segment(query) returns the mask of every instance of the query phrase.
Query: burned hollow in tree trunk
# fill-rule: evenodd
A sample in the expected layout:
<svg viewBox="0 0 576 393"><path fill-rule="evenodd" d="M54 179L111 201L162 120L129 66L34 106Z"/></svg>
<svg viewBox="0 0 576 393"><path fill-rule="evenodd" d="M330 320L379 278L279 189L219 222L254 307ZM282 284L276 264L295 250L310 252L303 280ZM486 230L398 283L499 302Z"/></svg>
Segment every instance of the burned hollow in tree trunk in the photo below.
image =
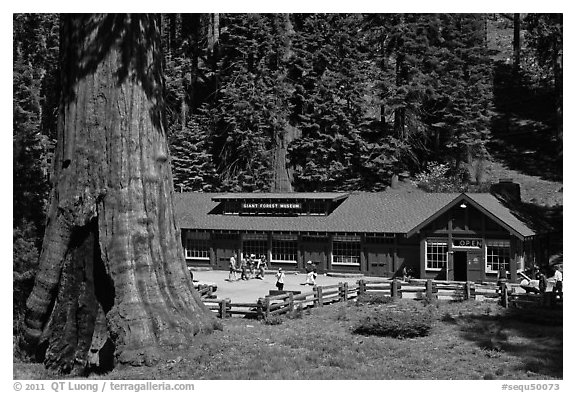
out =
<svg viewBox="0 0 576 393"><path fill-rule="evenodd" d="M59 117L58 142L54 158L54 181L39 269L33 290L27 302L23 347L44 361L48 367L64 372L82 372L105 357L104 352L113 353L114 362L137 365L155 363L164 348L185 348L196 334L213 330L218 324L200 300L186 269L173 210L172 199L173 189L163 115L161 58L157 17L143 14L123 15L67 15L63 17L61 32L62 76L62 96ZM111 367L110 357L100 367Z"/></svg>

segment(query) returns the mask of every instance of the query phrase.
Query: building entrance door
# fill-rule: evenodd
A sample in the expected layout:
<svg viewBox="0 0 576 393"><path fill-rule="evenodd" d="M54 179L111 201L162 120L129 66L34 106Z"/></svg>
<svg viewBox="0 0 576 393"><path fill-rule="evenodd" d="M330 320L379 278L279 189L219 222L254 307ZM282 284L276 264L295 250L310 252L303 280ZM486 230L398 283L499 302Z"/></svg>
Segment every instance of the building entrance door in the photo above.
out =
<svg viewBox="0 0 576 393"><path fill-rule="evenodd" d="M318 274L319 273L324 273L328 269L327 262L327 250L328 244L326 238L324 243L322 240L325 239L306 239L306 241L303 241L301 247L303 255L304 260L304 264L309 260L316 264Z"/></svg>
<svg viewBox="0 0 576 393"><path fill-rule="evenodd" d="M389 276L389 272L392 268L391 265L393 250L380 246L373 246L367 251L368 265L368 270L370 275L385 277Z"/></svg>
<svg viewBox="0 0 576 393"><path fill-rule="evenodd" d="M214 242L215 253L216 261L216 268L225 270L228 269L230 257L234 255L234 254L238 248L238 243L233 241L219 240ZM237 267L239 267L240 259L238 254L237 257Z"/></svg>
<svg viewBox="0 0 576 393"><path fill-rule="evenodd" d="M466 251L455 251L454 254L454 281L467 281L467 270L468 260Z"/></svg>

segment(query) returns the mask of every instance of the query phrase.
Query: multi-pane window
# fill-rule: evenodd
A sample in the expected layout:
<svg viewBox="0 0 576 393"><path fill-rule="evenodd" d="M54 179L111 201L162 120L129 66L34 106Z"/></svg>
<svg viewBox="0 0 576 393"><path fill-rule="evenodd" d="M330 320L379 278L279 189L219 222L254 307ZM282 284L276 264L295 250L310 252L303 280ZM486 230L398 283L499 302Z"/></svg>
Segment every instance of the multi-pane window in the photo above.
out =
<svg viewBox="0 0 576 393"><path fill-rule="evenodd" d="M297 250L298 244L296 235L275 235L272 240L272 258L271 262L292 263L297 263Z"/></svg>
<svg viewBox="0 0 576 393"><path fill-rule="evenodd" d="M426 269L431 270L440 270L446 268L447 260L448 245L446 241L436 240L426 240Z"/></svg>
<svg viewBox="0 0 576 393"><path fill-rule="evenodd" d="M498 272L503 265L508 272L510 269L510 242L507 240L486 240L486 271L489 272L494 273Z"/></svg>
<svg viewBox="0 0 576 393"><path fill-rule="evenodd" d="M210 260L210 234L205 232L187 232L185 236L185 259L193 259Z"/></svg>
<svg viewBox="0 0 576 393"><path fill-rule="evenodd" d="M266 234L243 234L242 251L244 258L248 258L252 253L258 258L262 255L268 256L268 243Z"/></svg>
<svg viewBox="0 0 576 393"><path fill-rule="evenodd" d="M334 236L332 244L332 264L336 265L340 264L345 265L359 265L361 258L360 236Z"/></svg>
<svg viewBox="0 0 576 393"><path fill-rule="evenodd" d="M326 204L324 201L318 200L311 200L313 201L309 201L307 205L308 205L309 213L311 215L326 215Z"/></svg>

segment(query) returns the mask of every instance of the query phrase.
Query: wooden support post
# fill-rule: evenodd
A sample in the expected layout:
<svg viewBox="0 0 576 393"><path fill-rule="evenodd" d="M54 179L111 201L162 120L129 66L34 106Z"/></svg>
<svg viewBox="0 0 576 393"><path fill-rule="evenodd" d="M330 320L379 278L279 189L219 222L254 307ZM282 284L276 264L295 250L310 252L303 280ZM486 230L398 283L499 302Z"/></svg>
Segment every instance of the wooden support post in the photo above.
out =
<svg viewBox="0 0 576 393"><path fill-rule="evenodd" d="M348 282L344 282L343 285L343 301L347 301L349 296L349 293Z"/></svg>
<svg viewBox="0 0 576 393"><path fill-rule="evenodd" d="M471 296L471 282L467 281L464 285L464 298L465 300L469 300Z"/></svg>
<svg viewBox="0 0 576 393"><path fill-rule="evenodd" d="M344 287L342 282L338 283L338 301L344 301Z"/></svg>
<svg viewBox="0 0 576 393"><path fill-rule="evenodd" d="M432 301L433 299L433 295L432 280L430 279L428 279L425 284L426 294L426 298L428 301Z"/></svg>
<svg viewBox="0 0 576 393"><path fill-rule="evenodd" d="M318 306L321 307L323 306L323 293L322 287L318 286L319 287L316 287Z"/></svg>
<svg viewBox="0 0 576 393"><path fill-rule="evenodd" d="M226 298L221 300L220 304L219 317L223 319L227 317L227 308L230 301L230 299Z"/></svg>
<svg viewBox="0 0 576 393"><path fill-rule="evenodd" d="M260 320L264 318L264 302L262 298L259 298L257 301L257 305L256 309L257 313L257 319Z"/></svg>
<svg viewBox="0 0 576 393"><path fill-rule="evenodd" d="M270 317L270 302L269 298L265 298L264 301L264 318L267 319Z"/></svg>
<svg viewBox="0 0 576 393"><path fill-rule="evenodd" d="M393 298L397 298L398 296L398 281L397 279L393 279L392 281L391 288L391 297Z"/></svg>
<svg viewBox="0 0 576 393"><path fill-rule="evenodd" d="M292 292L289 292L288 295L288 299L289 303L288 306L289 312L293 312L294 310L294 301L293 296L294 296Z"/></svg>
<svg viewBox="0 0 576 393"><path fill-rule="evenodd" d="M507 287L505 282L500 283L501 295L502 306L506 308L508 308L509 304L509 301Z"/></svg>
<svg viewBox="0 0 576 393"><path fill-rule="evenodd" d="M358 295L359 297L365 294L366 290L366 281L362 279L358 281Z"/></svg>

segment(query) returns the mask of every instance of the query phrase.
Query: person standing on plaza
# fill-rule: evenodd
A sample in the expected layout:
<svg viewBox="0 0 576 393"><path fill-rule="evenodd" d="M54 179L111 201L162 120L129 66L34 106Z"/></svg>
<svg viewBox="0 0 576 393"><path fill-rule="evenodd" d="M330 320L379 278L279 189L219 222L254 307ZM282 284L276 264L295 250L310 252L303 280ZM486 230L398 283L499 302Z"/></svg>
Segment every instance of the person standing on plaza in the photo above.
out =
<svg viewBox="0 0 576 393"><path fill-rule="evenodd" d="M265 274L265 271L267 267L267 263L265 255L261 255L259 260L258 267L257 265L258 272L256 278L263 279Z"/></svg>
<svg viewBox="0 0 576 393"><path fill-rule="evenodd" d="M237 254L235 253L230 257L229 266L229 279L227 280L232 281L236 281L238 280L236 274L237 267L236 264ZM234 277L234 279L232 280L232 277Z"/></svg>
<svg viewBox="0 0 576 393"><path fill-rule="evenodd" d="M277 274L276 272L276 277L277 281L276 282L276 286L278 290L282 291L284 287L284 280L285 274L282 269L283 268L279 268Z"/></svg>
<svg viewBox="0 0 576 393"><path fill-rule="evenodd" d="M546 276L543 271L540 271L539 274L538 278L539 282L539 290L542 294L546 292L547 286L547 281Z"/></svg>
<svg viewBox="0 0 576 393"><path fill-rule="evenodd" d="M307 276L306 281L304 285L315 285L314 275L315 267L311 260L306 263L306 268L305 266Z"/></svg>
<svg viewBox="0 0 576 393"><path fill-rule="evenodd" d="M507 276L507 271L504 265L501 265L498 272L497 281L498 291L499 293L502 288L504 284L505 285L507 282L508 281Z"/></svg>
<svg viewBox="0 0 576 393"><path fill-rule="evenodd" d="M555 295L555 296L560 295L561 297L563 290L563 274L558 265L556 265L555 267L554 265L555 272L553 277L552 277L555 281L554 285L553 290L552 290Z"/></svg>
<svg viewBox="0 0 576 393"><path fill-rule="evenodd" d="M241 262L240 266L241 270L241 280L247 280L248 278L246 272L247 274L247 264L246 260L243 255L241 258Z"/></svg>
<svg viewBox="0 0 576 393"><path fill-rule="evenodd" d="M254 269L256 261L255 260L255 255L253 254L251 254L248 260L249 278L254 278Z"/></svg>

